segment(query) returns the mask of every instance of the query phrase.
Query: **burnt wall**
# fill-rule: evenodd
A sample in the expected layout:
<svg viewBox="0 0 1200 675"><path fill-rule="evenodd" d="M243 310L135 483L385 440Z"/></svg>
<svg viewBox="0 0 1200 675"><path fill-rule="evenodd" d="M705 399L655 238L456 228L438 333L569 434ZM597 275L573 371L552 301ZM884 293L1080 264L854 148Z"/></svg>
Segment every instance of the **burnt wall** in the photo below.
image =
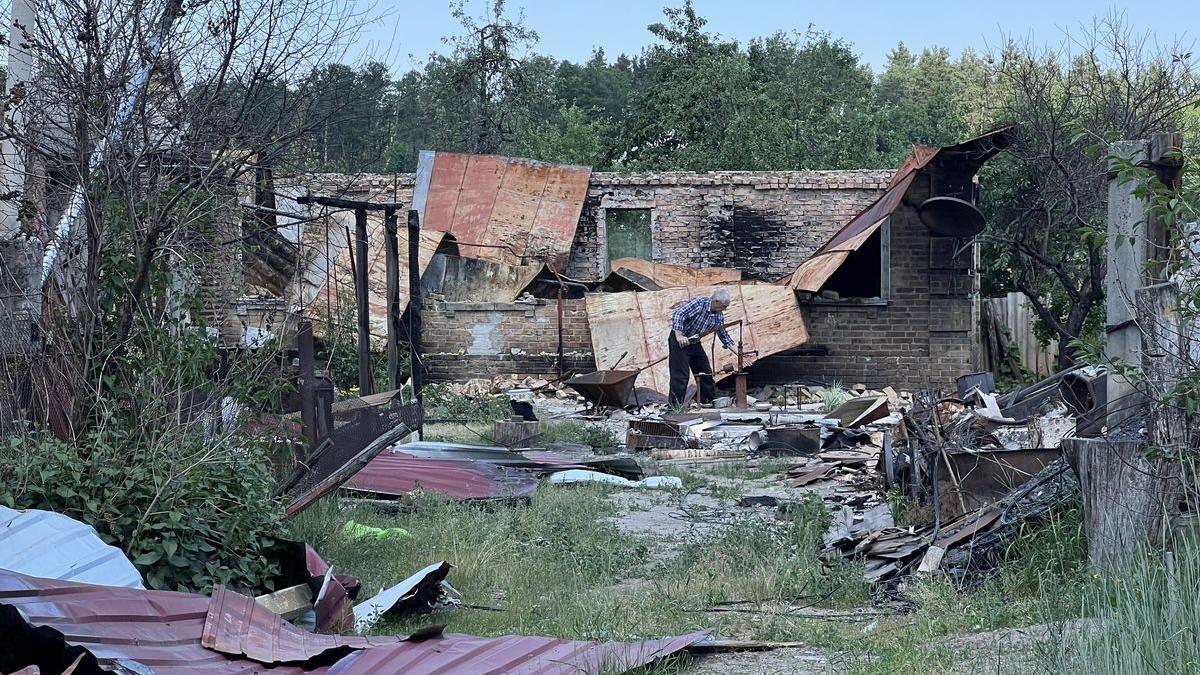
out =
<svg viewBox="0 0 1200 675"><path fill-rule="evenodd" d="M740 269L747 279L775 280L791 272L844 224L881 194L891 178L891 171L860 170L856 171L717 172L705 173L679 172L625 174L593 173L573 247L567 275L593 281L607 275L606 213L613 209L649 209L651 216L653 260L700 267L717 266Z"/></svg>

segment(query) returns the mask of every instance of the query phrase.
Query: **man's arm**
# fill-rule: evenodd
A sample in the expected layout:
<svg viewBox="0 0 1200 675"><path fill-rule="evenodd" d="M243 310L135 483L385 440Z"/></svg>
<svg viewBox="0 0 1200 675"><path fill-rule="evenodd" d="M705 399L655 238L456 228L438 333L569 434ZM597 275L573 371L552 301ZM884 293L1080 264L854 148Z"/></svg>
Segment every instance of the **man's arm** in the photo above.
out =
<svg viewBox="0 0 1200 675"><path fill-rule="evenodd" d="M724 346L731 351L734 351L734 342L725 328L720 328L717 332L719 338ZM723 313L720 317L721 324L725 324L724 316Z"/></svg>

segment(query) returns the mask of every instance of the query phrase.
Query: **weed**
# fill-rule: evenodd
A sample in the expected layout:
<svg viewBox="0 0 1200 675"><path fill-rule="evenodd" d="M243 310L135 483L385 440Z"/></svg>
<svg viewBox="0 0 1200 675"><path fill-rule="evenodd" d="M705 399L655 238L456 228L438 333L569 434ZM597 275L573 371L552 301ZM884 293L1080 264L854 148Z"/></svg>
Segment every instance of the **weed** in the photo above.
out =
<svg viewBox="0 0 1200 675"><path fill-rule="evenodd" d="M1200 671L1200 593L1200 543L1188 536L1177 543L1168 563L1164 552L1142 549L1134 554L1124 569L1099 581L1097 592L1087 595L1082 603L1084 614L1095 618L1090 621L1061 626L1060 641L1043 645L1051 670L1057 672L1140 673L1187 673Z"/></svg>
<svg viewBox="0 0 1200 675"><path fill-rule="evenodd" d="M506 394L490 394L478 399L469 397L451 390L446 384L434 383L425 386L422 391L426 416L431 419L451 419L490 423L497 420L507 419L512 415L510 401Z"/></svg>
<svg viewBox="0 0 1200 675"><path fill-rule="evenodd" d="M707 474L735 479L754 480L782 473L796 463L792 458L765 458L754 462L740 460L727 462L717 462L708 467Z"/></svg>
<svg viewBox="0 0 1200 675"><path fill-rule="evenodd" d="M851 396L850 392L842 388L839 383L835 382L821 390L823 406L823 412L829 413L834 411L849 400Z"/></svg>
<svg viewBox="0 0 1200 675"><path fill-rule="evenodd" d="M541 440L548 442L554 442L575 443L589 446L598 452L614 451L622 445L622 441L611 428L606 425L578 420L562 420L550 422L544 422L540 425L541 431Z"/></svg>

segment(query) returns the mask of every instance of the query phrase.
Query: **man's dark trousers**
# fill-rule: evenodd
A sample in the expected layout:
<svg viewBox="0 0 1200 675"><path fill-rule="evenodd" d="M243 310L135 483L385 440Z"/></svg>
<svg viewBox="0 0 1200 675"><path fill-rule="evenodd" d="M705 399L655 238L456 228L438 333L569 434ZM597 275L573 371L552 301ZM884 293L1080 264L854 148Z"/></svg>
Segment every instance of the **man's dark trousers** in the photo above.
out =
<svg viewBox="0 0 1200 675"><path fill-rule="evenodd" d="M712 375L712 368L708 357L699 342L681 348L673 332L668 336L669 350L670 394L669 403L673 406L680 406L683 402L686 391L690 373L696 373L700 394L700 402L706 404L712 402L715 397L715 385Z"/></svg>

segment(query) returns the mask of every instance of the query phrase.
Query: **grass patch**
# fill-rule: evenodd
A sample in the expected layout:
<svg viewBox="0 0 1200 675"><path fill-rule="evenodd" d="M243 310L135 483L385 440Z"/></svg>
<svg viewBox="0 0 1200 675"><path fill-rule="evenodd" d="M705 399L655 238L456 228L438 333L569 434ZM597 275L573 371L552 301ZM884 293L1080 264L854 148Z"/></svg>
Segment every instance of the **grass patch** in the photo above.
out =
<svg viewBox="0 0 1200 675"><path fill-rule="evenodd" d="M497 612L464 609L378 624L378 633L404 633L432 623L445 623L450 631L484 635L533 634L575 639L636 640L711 628L730 639L799 640L827 652L833 671L863 673L961 671L965 658L979 658L983 670L994 671L996 643L962 646L950 636L1063 620L1077 614L1081 597L1094 591L1095 583L1085 569L1079 507L1062 510L1046 524L1023 531L1011 547L1001 571L976 589L963 590L944 577L910 582L903 591L917 607L910 613L866 618L853 622L822 621L786 613L791 606L816 606L850 612L867 605L871 594L856 563L823 564L816 558L827 521L825 507L814 494L784 516L734 521L702 508L676 535L638 536L623 533L613 521L627 502L636 509L657 508L678 498L678 493L645 492L637 499L612 495L615 489L604 485L543 486L527 504L478 507L423 496L410 513L390 517L364 508L341 508L331 499L317 505L290 523L295 535L312 543L338 570L360 576L367 594L395 583L428 564L444 559L456 565L449 578L469 603L503 609ZM409 540L349 541L340 527L348 519L381 527L403 527L413 535ZM719 484L737 481L709 473L715 466L667 469L712 491ZM657 664L645 673L687 672L687 659ZM716 602L747 601L744 612L707 612Z"/></svg>
<svg viewBox="0 0 1200 675"><path fill-rule="evenodd" d="M613 452L620 448L623 442L612 429L602 424L577 420L543 421L540 426L542 442L551 442L574 443L590 446L599 453Z"/></svg>
<svg viewBox="0 0 1200 675"><path fill-rule="evenodd" d="M1134 553L1129 563L1118 573L1102 579L1096 574L1096 591L1086 595L1080 604L1085 620L1071 624L1065 621L1055 624L1053 637L1042 644L1049 671L1059 673L1087 672L1106 673L1200 673L1200 580L1200 543L1192 536L1177 541L1174 551L1169 556L1162 551L1144 549Z"/></svg>
<svg viewBox="0 0 1200 675"><path fill-rule="evenodd" d="M706 472L708 475L728 478L748 480L756 480L780 474L799 462L799 458L763 458L763 459L747 461L741 460L726 462L713 463Z"/></svg>

